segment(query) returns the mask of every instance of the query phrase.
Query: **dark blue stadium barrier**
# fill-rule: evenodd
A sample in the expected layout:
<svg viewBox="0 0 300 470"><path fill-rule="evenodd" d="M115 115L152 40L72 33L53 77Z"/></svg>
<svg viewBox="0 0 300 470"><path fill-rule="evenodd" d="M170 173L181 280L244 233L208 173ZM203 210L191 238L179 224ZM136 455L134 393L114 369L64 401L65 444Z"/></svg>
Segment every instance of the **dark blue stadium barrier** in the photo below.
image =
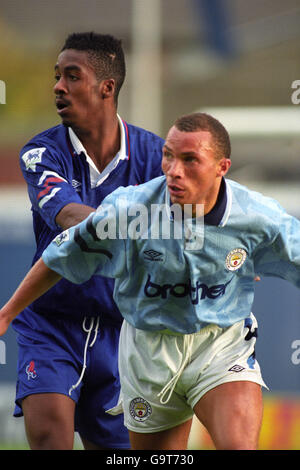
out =
<svg viewBox="0 0 300 470"><path fill-rule="evenodd" d="M0 241L0 254L1 258L0 271L0 305L2 306L7 301L23 278L30 267L34 251L34 242L28 241L24 242L15 241L14 243ZM5 344L5 364L0 363L0 382L8 382L15 381L16 374L17 356L16 336L14 331L11 326L10 326L6 334L1 339Z"/></svg>
<svg viewBox="0 0 300 470"><path fill-rule="evenodd" d="M258 321L258 335L256 351L256 356L260 364L265 382L269 387L271 392L291 392L300 393L300 366L295 359L296 355L300 360L300 356L292 345L296 340L300 340L300 290L285 281L273 278L264 278L256 285L256 294L253 307L253 311Z"/></svg>

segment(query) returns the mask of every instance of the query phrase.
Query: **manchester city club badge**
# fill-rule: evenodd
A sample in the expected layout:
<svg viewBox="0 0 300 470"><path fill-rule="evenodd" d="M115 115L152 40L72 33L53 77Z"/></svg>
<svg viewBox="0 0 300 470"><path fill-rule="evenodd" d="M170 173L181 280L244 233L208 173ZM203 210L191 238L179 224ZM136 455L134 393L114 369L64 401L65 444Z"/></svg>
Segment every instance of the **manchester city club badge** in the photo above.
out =
<svg viewBox="0 0 300 470"><path fill-rule="evenodd" d="M234 271L240 268L245 261L246 259L247 254L245 250L241 248L237 248L235 249L230 251L227 256L226 259L226 266L228 270L233 271Z"/></svg>
<svg viewBox="0 0 300 470"><path fill-rule="evenodd" d="M152 412L152 409L150 405L147 401L140 397L137 397L130 402L129 409L131 415L135 420L140 422L144 421L149 417Z"/></svg>

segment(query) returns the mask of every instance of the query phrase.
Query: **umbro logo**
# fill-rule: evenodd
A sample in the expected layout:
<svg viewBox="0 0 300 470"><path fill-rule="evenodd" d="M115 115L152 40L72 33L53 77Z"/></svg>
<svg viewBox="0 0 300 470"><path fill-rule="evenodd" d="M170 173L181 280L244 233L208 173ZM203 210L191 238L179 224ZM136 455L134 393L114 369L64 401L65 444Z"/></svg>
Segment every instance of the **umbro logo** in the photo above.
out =
<svg viewBox="0 0 300 470"><path fill-rule="evenodd" d="M245 368L237 364L236 364L229 369L227 370L235 372L240 372L245 369Z"/></svg>
<svg viewBox="0 0 300 470"><path fill-rule="evenodd" d="M78 180L73 179L72 182L72 187L77 191L79 191L80 186L81 188L82 183L77 181Z"/></svg>
<svg viewBox="0 0 300 470"><path fill-rule="evenodd" d="M144 251L144 259L152 261L163 261L163 254L160 252L153 250L146 250L148 251Z"/></svg>

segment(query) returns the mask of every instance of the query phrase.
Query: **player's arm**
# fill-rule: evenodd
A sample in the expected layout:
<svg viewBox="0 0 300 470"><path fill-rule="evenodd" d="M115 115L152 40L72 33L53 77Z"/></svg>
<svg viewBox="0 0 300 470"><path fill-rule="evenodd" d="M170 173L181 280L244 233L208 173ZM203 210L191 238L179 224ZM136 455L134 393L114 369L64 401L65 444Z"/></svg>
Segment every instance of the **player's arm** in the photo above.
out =
<svg viewBox="0 0 300 470"><path fill-rule="evenodd" d="M61 227L64 230L76 225L88 217L91 213L95 211L95 209L89 206L83 204L77 203L69 203L60 210L56 217L56 221L57 225Z"/></svg>
<svg viewBox="0 0 300 470"><path fill-rule="evenodd" d="M25 308L42 295L58 282L61 278L61 276L46 266L42 259L39 259L30 270L13 295L0 311L0 336L4 334L12 320Z"/></svg>
<svg viewBox="0 0 300 470"><path fill-rule="evenodd" d="M281 209L277 216L273 218L276 231L274 236L274 231L269 231L272 236L270 244L264 244L255 251L254 258L254 264L255 270L258 275L278 277L290 282L300 288L300 240L299 236L300 230L300 220L288 214L285 210Z"/></svg>
<svg viewBox="0 0 300 470"><path fill-rule="evenodd" d="M34 211L38 212L43 220L52 230L56 231L59 229L64 230L79 223L96 209L83 204L80 196L73 187L65 167L61 164L62 158L61 154L52 147L35 147L31 148L26 147L21 152L20 162L23 175L28 186L29 195L32 205Z"/></svg>
<svg viewBox="0 0 300 470"><path fill-rule="evenodd" d="M101 211L99 209L94 215L60 234L50 243L43 253L42 257L31 269L6 305L0 311L0 335L4 334L12 320L25 308L51 288L63 277L73 283L80 284L86 281L96 274L100 274L111 278L120 277L126 268L125 240L116 238L102 240L97 234L97 225L100 220L107 222L107 214L105 209Z"/></svg>

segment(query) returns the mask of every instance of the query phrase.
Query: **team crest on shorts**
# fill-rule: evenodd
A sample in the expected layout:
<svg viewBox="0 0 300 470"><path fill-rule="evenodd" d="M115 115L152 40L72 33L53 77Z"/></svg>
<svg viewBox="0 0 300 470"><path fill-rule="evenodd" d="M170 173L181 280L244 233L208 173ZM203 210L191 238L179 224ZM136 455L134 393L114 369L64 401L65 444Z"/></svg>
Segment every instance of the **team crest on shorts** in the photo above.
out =
<svg viewBox="0 0 300 470"><path fill-rule="evenodd" d="M35 368L35 364L33 360L26 366L26 371L28 379L29 380L31 379L29 378L35 379L37 375Z"/></svg>
<svg viewBox="0 0 300 470"><path fill-rule="evenodd" d="M144 421L151 415L152 411L152 409L150 405L147 401L140 397L137 397L130 402L129 409L131 415L135 420L140 422Z"/></svg>
<svg viewBox="0 0 300 470"><path fill-rule="evenodd" d="M234 271L240 268L245 261L246 259L247 254L245 250L240 248L236 248L236 249L230 251L227 256L226 259L226 266L228 270L233 271Z"/></svg>

